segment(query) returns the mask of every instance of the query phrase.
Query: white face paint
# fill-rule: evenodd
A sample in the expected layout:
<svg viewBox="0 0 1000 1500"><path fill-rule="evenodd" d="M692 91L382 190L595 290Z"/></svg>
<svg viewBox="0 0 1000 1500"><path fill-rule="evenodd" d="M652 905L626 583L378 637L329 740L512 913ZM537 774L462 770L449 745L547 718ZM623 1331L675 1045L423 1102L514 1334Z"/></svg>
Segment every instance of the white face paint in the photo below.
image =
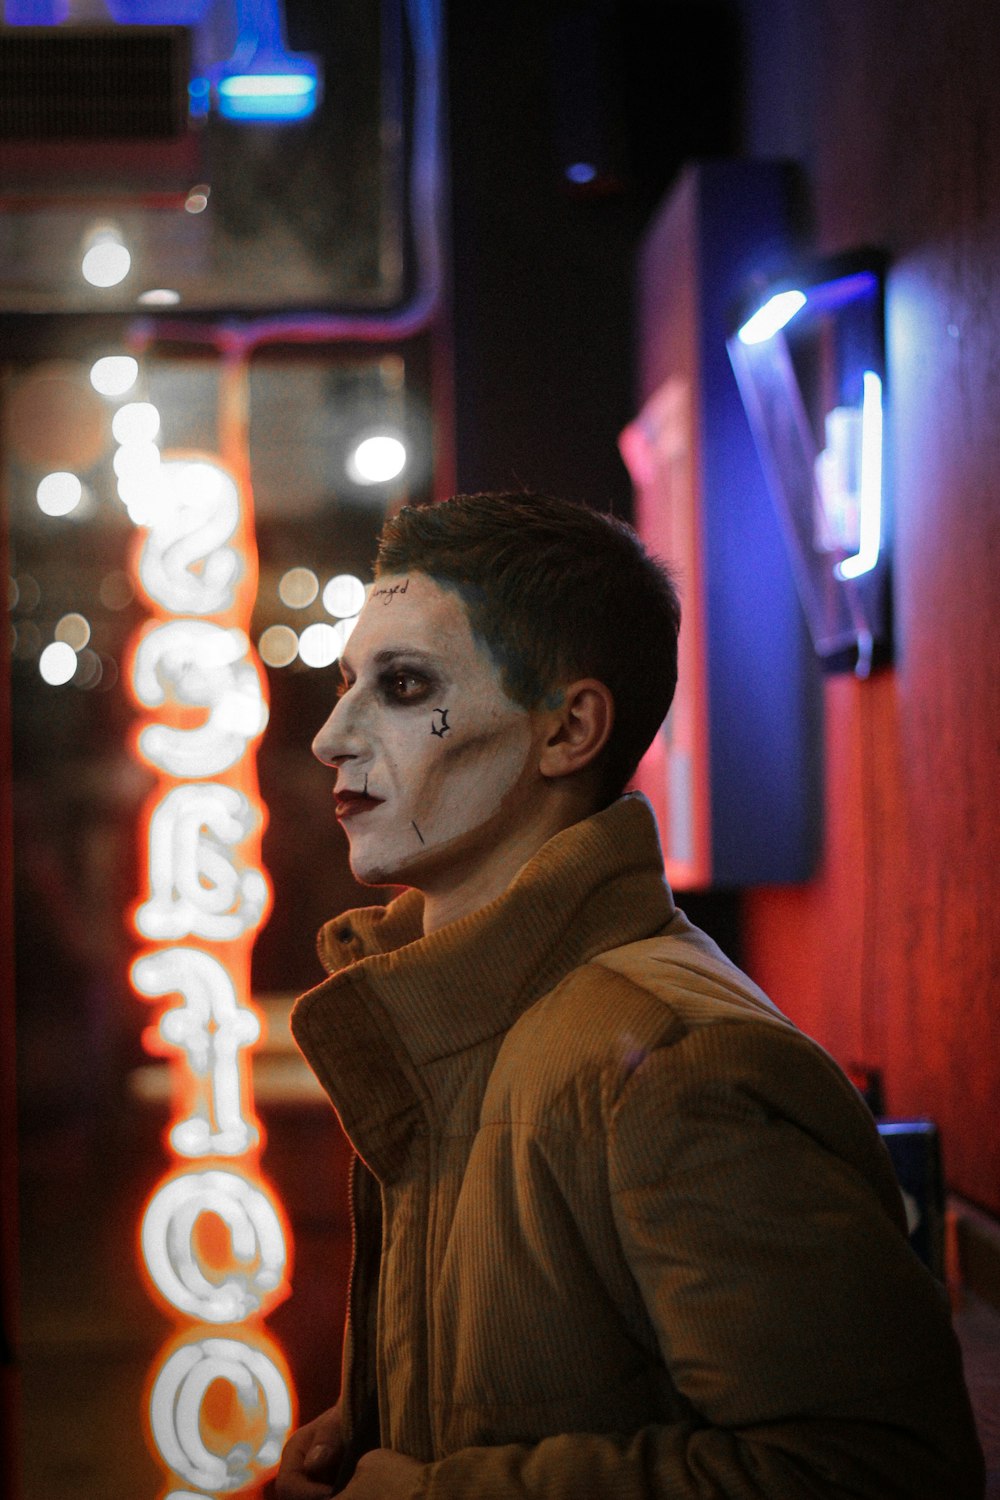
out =
<svg viewBox="0 0 1000 1500"><path fill-rule="evenodd" d="M365 884L410 884L432 897L461 888L491 896L498 873L517 869L519 848L545 790L538 768L539 717L515 704L505 693L489 654L474 639L461 598L421 573L381 578L374 587L352 633L341 664L344 685L338 704L312 744L316 757L338 770L334 795L337 815L349 839L352 872ZM461 907L471 910L478 902L465 898Z"/></svg>

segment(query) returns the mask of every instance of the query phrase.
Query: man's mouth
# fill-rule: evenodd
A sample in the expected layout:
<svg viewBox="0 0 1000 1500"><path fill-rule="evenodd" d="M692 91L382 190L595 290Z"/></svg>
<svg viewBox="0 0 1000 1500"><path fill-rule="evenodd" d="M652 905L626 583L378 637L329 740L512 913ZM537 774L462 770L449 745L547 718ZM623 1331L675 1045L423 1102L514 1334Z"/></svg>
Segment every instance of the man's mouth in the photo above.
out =
<svg viewBox="0 0 1000 1500"><path fill-rule="evenodd" d="M334 792L335 811L338 821L357 816L380 805L383 799L371 796L362 791L347 789L339 789Z"/></svg>

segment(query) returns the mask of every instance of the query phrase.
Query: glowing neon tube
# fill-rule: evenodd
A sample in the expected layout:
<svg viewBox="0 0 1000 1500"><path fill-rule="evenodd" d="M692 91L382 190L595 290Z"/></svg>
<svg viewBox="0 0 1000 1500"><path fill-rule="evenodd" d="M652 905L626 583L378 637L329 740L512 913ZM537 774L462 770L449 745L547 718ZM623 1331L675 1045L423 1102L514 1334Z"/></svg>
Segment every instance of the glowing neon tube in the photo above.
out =
<svg viewBox="0 0 1000 1500"><path fill-rule="evenodd" d="M836 564L834 570L836 576L843 580L853 579L871 571L877 565L881 543L882 508L883 434L882 383L877 373L866 371L863 377L862 423L859 518L859 545L857 553Z"/></svg>

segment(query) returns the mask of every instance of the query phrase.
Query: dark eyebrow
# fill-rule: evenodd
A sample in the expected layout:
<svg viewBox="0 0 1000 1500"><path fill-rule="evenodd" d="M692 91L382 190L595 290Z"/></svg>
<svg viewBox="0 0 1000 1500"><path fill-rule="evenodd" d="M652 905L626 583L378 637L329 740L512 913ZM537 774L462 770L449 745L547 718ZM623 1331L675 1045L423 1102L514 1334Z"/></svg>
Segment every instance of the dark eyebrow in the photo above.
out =
<svg viewBox="0 0 1000 1500"><path fill-rule="evenodd" d="M375 668L382 668L402 659L413 661L441 670L443 666L442 659L433 653L418 648L402 646L384 648L376 653L372 659L372 663ZM341 675L353 670L345 655L341 655L340 664Z"/></svg>

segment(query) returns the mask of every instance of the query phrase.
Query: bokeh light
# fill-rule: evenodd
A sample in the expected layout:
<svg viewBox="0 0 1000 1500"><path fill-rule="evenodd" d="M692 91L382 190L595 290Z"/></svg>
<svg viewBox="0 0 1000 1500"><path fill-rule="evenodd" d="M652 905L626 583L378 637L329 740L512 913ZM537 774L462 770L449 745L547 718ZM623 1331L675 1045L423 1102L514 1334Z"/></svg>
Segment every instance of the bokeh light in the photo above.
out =
<svg viewBox="0 0 1000 1500"><path fill-rule="evenodd" d="M104 396L113 398L121 396L130 390L137 380L139 368L138 362L130 356L106 356L97 360L92 367L90 373L91 384L98 393Z"/></svg>
<svg viewBox="0 0 1000 1500"><path fill-rule="evenodd" d="M385 483L397 477L406 465L407 453L404 444L398 437L383 433L372 435L360 441L348 458L346 466L348 477L356 483L365 484Z"/></svg>
<svg viewBox="0 0 1000 1500"><path fill-rule="evenodd" d="M295 631L287 626L278 624L268 627L262 634L258 643L258 651L263 661L270 667L282 667L292 664L299 652L299 642Z"/></svg>
<svg viewBox="0 0 1000 1500"><path fill-rule="evenodd" d="M64 685L71 680L77 669L77 655L71 646L63 641L55 641L44 648L39 659L39 670L44 681L51 685Z"/></svg>
<svg viewBox="0 0 1000 1500"><path fill-rule="evenodd" d="M180 294L177 290L164 288L153 288L143 292L136 298L139 304L147 306L172 306L178 304L181 299Z"/></svg>
<svg viewBox="0 0 1000 1500"><path fill-rule="evenodd" d="M329 667L338 659L342 646L342 634L337 627L320 622L316 622L306 627L302 632L299 642L299 657L306 665L313 668L322 668Z"/></svg>
<svg viewBox="0 0 1000 1500"><path fill-rule="evenodd" d="M160 414L156 406L148 402L130 402L120 407L112 421L112 432L117 442L123 445L129 445L152 442L160 428Z"/></svg>
<svg viewBox="0 0 1000 1500"><path fill-rule="evenodd" d="M340 574L330 579L323 590L322 603L327 612L333 616L343 618L357 615L365 603L365 587L360 579L350 574Z"/></svg>
<svg viewBox="0 0 1000 1500"><path fill-rule="evenodd" d="M73 611L61 617L55 628L54 635L56 641L65 642L76 652L80 652L88 645L91 634L91 626L84 616Z"/></svg>
<svg viewBox="0 0 1000 1500"><path fill-rule="evenodd" d="M58 471L47 475L38 483L36 497L39 508L44 514L54 517L60 517L68 514L78 506L83 496L83 485L75 474L65 471Z"/></svg>
<svg viewBox="0 0 1000 1500"><path fill-rule="evenodd" d="M126 246L116 237L107 232L89 247L83 257L81 268L84 279L96 288L107 288L120 284L127 276L131 267L131 256Z"/></svg>
<svg viewBox="0 0 1000 1500"><path fill-rule="evenodd" d="M73 679L73 686L89 690L96 688L99 684L103 675L103 667L102 660L98 654L89 647L85 647L77 655L77 669Z"/></svg>
<svg viewBox="0 0 1000 1500"><path fill-rule="evenodd" d="M160 450L152 441L131 443L118 449L113 457L113 470L120 480L142 478L155 473L159 466L161 458Z"/></svg>
<svg viewBox="0 0 1000 1500"><path fill-rule="evenodd" d="M278 585L278 594L283 603L290 608L305 608L315 599L319 591L319 582L315 573L306 567L297 567L287 571L282 577Z"/></svg>

